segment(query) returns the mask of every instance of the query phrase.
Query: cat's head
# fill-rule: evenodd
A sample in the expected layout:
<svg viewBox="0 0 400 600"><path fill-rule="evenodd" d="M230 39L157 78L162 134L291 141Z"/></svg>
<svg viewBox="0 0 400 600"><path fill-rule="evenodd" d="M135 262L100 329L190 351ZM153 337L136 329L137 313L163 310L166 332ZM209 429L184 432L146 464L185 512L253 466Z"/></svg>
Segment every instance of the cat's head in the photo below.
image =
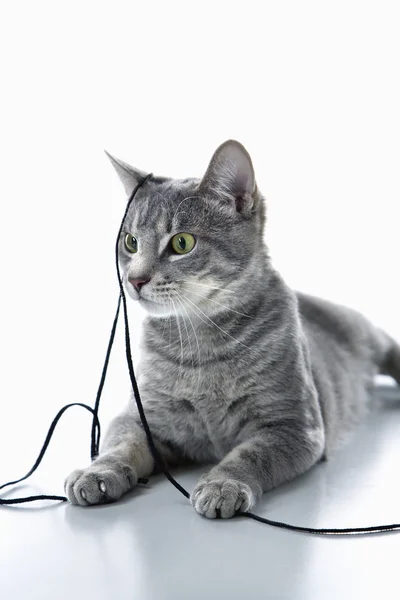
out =
<svg viewBox="0 0 400 600"><path fill-rule="evenodd" d="M214 154L203 178L174 179L153 176L139 189L130 206L121 236L119 254L124 283L130 297L138 301L153 316L162 317L175 314L203 319L224 310L224 306L238 304L244 286L251 286L257 269L257 261L265 251L263 240L263 227L265 219L264 201L257 189L253 166L249 154L240 143L230 140L220 146ZM129 196L137 184L147 175L108 154Z"/></svg>

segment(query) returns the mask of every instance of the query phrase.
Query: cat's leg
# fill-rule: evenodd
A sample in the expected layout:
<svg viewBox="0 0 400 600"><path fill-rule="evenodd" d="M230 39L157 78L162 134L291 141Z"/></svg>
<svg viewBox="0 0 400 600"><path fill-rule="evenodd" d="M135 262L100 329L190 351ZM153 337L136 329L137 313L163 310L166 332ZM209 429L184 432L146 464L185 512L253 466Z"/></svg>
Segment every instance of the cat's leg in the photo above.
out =
<svg viewBox="0 0 400 600"><path fill-rule="evenodd" d="M118 500L122 495L135 486L139 478L149 476L154 470L154 461L147 442L145 434L134 415L127 411L114 418L108 430L99 457L95 459L89 467L73 471L65 481L65 489L68 499L71 503L86 506ZM169 450L157 442L158 449L168 461Z"/></svg>
<svg viewBox="0 0 400 600"><path fill-rule="evenodd" d="M301 430L300 425L293 423L293 425L276 425L259 430L254 436L236 447L217 465L207 474L202 477L191 496L191 502L197 512L209 518L231 518L237 510L249 511L264 492L305 472L320 459L324 451L324 431L322 425L317 428Z"/></svg>

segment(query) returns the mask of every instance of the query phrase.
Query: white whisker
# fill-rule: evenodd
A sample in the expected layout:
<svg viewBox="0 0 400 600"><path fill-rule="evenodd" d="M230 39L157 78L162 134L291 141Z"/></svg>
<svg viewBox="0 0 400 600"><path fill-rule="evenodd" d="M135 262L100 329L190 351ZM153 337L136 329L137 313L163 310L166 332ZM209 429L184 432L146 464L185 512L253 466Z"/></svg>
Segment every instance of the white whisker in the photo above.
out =
<svg viewBox="0 0 400 600"><path fill-rule="evenodd" d="M199 311L216 327L223 333L229 337L236 342L247 348L248 350L252 350L240 341L235 338L225 331L220 327L209 317L194 303L188 298L184 296L181 297L183 298L191 304ZM202 320L200 316L197 314L198 317Z"/></svg>
<svg viewBox="0 0 400 600"><path fill-rule="evenodd" d="M181 355L180 368L182 368L183 360L183 345L181 331L180 327L179 318L177 311L175 307L175 304L171 296L171 300L172 302L174 307L174 311L176 316L178 329L179 333L180 342L181 346Z"/></svg>
<svg viewBox="0 0 400 600"><path fill-rule="evenodd" d="M188 330L185 319L183 317L183 322L186 330L188 342L189 342L190 354L192 357L192 362L194 368L194 364L192 350L191 343L189 335ZM180 301L179 297L176 297L176 298L182 307L181 299Z"/></svg>
<svg viewBox="0 0 400 600"><path fill-rule="evenodd" d="M171 340L172 324L172 320L171 318L169 319L170 323L170 346L171 344ZM170 300L172 300L170 293L169 296Z"/></svg>
<svg viewBox="0 0 400 600"><path fill-rule="evenodd" d="M231 311L239 315L241 315L251 319L254 319L255 317L242 313L224 305L212 299L194 292L188 289L185 291L189 291L190 293L195 295L201 298L207 299L207 300L215 303L229 311Z"/></svg>
<svg viewBox="0 0 400 600"><path fill-rule="evenodd" d="M198 339L193 323L188 312L184 303L183 304L183 299L179 292L176 292L176 293L179 298L181 302L182 307L183 307L191 325L196 341L198 350L199 362L199 367L200 365L200 351Z"/></svg>
<svg viewBox="0 0 400 600"><path fill-rule="evenodd" d="M162 334L160 338L156 347L157 350L160 346L160 345L164 338L164 336L166 329L167 320L166 318L163 325Z"/></svg>
<svg viewBox="0 0 400 600"><path fill-rule="evenodd" d="M173 221L176 217L178 213L178 211L182 203L187 200L192 199L199 198L199 196L187 196L189 197L185 197L179 204L173 216L171 221ZM184 215L184 211L180 211L183 213Z"/></svg>
<svg viewBox="0 0 400 600"><path fill-rule="evenodd" d="M188 310L186 309L186 305L187 305L189 309L190 307L185 301L183 297L177 292L177 294L180 298L181 304L185 311L191 325L196 341L198 352L198 385L200 385L202 376L201 370L201 366L200 349L197 335L192 321L189 314Z"/></svg>
<svg viewBox="0 0 400 600"><path fill-rule="evenodd" d="M198 351L199 361L199 368L200 366L200 353L198 341L196 333L185 306L184 305L178 293L177 294L177 299L188 317L190 323L192 327L196 339ZM190 348L190 352L192 357L192 362L193 370L195 370L194 355L192 351L192 348L188 329L186 323L185 319L183 319L186 330ZM200 376L199 378L200 381ZM199 374L200 375L200 371Z"/></svg>
<svg viewBox="0 0 400 600"><path fill-rule="evenodd" d="M228 290L224 288L217 287L206 284L201 284L203 283L181 280L179 280L183 283L193 285L198 285L210 288L211 289L219 290L225 292L225 293L229 293L236 294L236 292L232 290Z"/></svg>

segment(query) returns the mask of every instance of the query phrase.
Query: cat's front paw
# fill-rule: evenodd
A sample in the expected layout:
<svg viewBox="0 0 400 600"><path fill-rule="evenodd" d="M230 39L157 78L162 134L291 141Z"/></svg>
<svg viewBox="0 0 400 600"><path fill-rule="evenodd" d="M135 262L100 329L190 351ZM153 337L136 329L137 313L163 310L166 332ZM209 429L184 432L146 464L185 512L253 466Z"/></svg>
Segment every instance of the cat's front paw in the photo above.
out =
<svg viewBox="0 0 400 600"><path fill-rule="evenodd" d="M202 515L208 518L215 518L219 516L223 518L230 518L234 516L237 511L249 511L255 503L255 496L248 485L239 481L232 479L216 479L206 482L200 482L196 487L191 495L191 502L197 512Z"/></svg>
<svg viewBox="0 0 400 600"><path fill-rule="evenodd" d="M64 485L65 491L69 502L76 505L85 506L107 503L118 500L121 496L136 485L138 479L136 473L131 467L116 464L114 461L109 462L99 459L87 468L73 471L67 478Z"/></svg>

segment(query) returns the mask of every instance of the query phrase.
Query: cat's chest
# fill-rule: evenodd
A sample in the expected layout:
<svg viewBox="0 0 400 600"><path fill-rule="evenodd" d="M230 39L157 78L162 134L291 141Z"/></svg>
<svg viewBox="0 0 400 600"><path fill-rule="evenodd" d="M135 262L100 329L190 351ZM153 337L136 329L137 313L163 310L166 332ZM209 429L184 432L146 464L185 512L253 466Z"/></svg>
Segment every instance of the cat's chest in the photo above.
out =
<svg viewBox="0 0 400 600"><path fill-rule="evenodd" d="M252 385L254 377L247 377L249 365L239 359L233 360L219 360L211 361L206 365L196 366L187 361L185 365L179 362L171 363L162 360L158 357L149 355L144 357L138 367L137 372L138 383L142 388L155 393L159 392L171 397L189 398L196 404L201 404L204 397L224 403L228 403L239 395L243 395Z"/></svg>
<svg viewBox="0 0 400 600"><path fill-rule="evenodd" d="M150 415L149 422L155 433L178 448L186 456L191 459L202 462L209 460L221 460L236 444L239 420L238 416L228 403L209 396L185 397L174 397L165 395L156 399L145 396L145 408Z"/></svg>
<svg viewBox="0 0 400 600"><path fill-rule="evenodd" d="M203 371L176 371L174 378L170 374L154 368L146 373L141 369L138 382L148 420L155 434L177 446L190 458L198 461L219 460L236 445L248 406L242 396L246 392L240 382L240 377L235 375L230 368L219 365L219 368L211 367Z"/></svg>
<svg viewBox="0 0 400 600"><path fill-rule="evenodd" d="M255 415L257 398L266 396L262 392L266 379L255 361L250 361L248 354L239 352L235 357L211 360L205 365L199 367L187 356L182 364L179 353L177 361L170 361L158 353L143 353L142 358L137 370L137 380L149 422L156 435L177 445L192 459L202 461L220 459L239 443L243 425L249 417Z"/></svg>

